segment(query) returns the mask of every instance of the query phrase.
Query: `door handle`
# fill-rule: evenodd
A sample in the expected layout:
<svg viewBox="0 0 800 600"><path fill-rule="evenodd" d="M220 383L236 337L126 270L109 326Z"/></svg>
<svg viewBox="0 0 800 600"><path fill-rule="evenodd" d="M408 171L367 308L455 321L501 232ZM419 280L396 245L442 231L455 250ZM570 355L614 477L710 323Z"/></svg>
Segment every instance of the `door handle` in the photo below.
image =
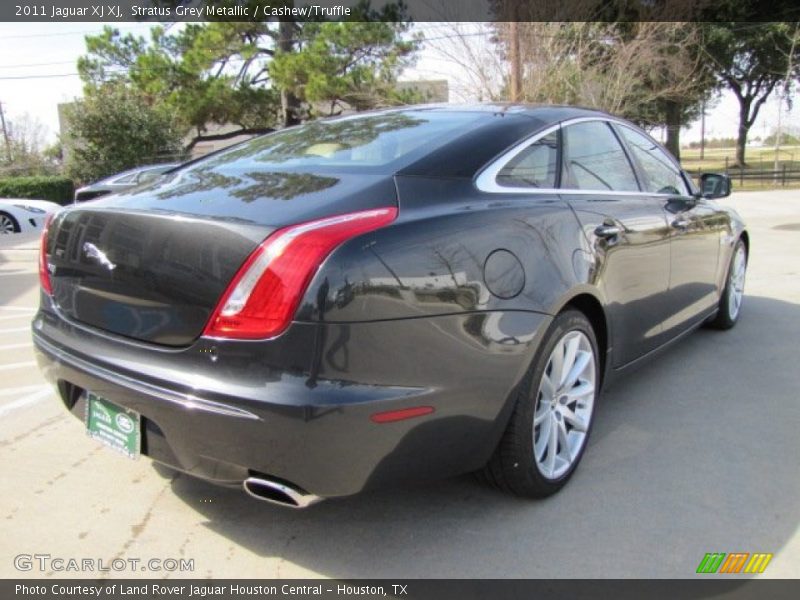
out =
<svg viewBox="0 0 800 600"><path fill-rule="evenodd" d="M597 227L594 231L595 235L602 238L612 238L617 236L621 233L621 229L615 225L604 224Z"/></svg>
<svg viewBox="0 0 800 600"><path fill-rule="evenodd" d="M680 217L671 222L671 227L682 230L687 230L690 225L690 220Z"/></svg>

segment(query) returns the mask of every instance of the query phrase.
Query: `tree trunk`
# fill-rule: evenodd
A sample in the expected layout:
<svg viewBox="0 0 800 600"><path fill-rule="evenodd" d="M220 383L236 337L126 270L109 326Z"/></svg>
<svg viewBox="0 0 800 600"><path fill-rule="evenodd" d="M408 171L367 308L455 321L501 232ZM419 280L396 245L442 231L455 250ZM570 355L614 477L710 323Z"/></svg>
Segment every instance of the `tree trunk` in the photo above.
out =
<svg viewBox="0 0 800 600"><path fill-rule="evenodd" d="M300 124L301 120L300 115L300 101L292 91L283 89L281 93L282 116L283 126L287 127ZM279 23L279 34L278 47L279 51L289 53L294 50L295 38L295 22L282 20Z"/></svg>
<svg viewBox="0 0 800 600"><path fill-rule="evenodd" d="M520 38L519 27L519 23L512 21L509 25L509 42L510 48L509 52L510 64L510 102L519 102L521 94L521 82L522 78L521 73Z"/></svg>
<svg viewBox="0 0 800 600"><path fill-rule="evenodd" d="M747 98L739 98L740 106L740 110L738 131L736 147L736 163L738 167L746 167L745 154L747 139L750 127L749 117L751 101Z"/></svg>
<svg viewBox="0 0 800 600"><path fill-rule="evenodd" d="M680 161L680 138L681 116L681 107L679 103L675 101L666 101L666 141L665 146L676 159Z"/></svg>

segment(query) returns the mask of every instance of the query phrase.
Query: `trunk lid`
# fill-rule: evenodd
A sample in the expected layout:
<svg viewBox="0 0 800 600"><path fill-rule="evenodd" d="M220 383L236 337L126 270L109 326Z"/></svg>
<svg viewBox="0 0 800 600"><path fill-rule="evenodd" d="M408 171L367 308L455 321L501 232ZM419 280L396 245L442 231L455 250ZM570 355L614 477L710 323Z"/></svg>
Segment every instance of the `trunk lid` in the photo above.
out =
<svg viewBox="0 0 800 600"><path fill-rule="evenodd" d="M371 175L333 174L320 175L300 172L226 172L196 169L174 174L150 186L72 207L60 213L50 227L47 243L47 259L55 304L66 318L108 332L144 342L170 346L186 346L200 336L217 303L239 268L260 242L277 228L318 218L360 210L396 205L396 193L392 177Z"/></svg>

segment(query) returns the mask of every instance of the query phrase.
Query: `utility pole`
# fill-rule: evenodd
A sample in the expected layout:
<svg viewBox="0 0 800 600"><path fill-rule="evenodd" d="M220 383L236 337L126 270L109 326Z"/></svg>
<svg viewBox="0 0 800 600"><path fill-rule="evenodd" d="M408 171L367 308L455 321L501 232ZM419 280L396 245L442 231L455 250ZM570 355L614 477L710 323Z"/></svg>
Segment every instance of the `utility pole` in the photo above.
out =
<svg viewBox="0 0 800 600"><path fill-rule="evenodd" d="M779 92L778 97L779 106L778 107L777 121L775 133L774 152L774 161L773 166L774 176L774 180L776 183L778 179L779 157L782 129L782 111L785 98L785 88Z"/></svg>
<svg viewBox="0 0 800 600"><path fill-rule="evenodd" d="M521 60L520 53L519 24L516 20L509 23L510 49L509 54L511 71L510 74L510 98L511 102L519 102L521 95Z"/></svg>
<svg viewBox="0 0 800 600"><path fill-rule="evenodd" d="M10 163L12 159L11 151L10 142L5 120L3 109L2 102L0 102L0 125L2 128L5 144L8 162Z"/></svg>
<svg viewBox="0 0 800 600"><path fill-rule="evenodd" d="M700 156L700 160L704 160L705 138L705 128L706 106L706 102L704 98L702 102L701 125L701 135Z"/></svg>

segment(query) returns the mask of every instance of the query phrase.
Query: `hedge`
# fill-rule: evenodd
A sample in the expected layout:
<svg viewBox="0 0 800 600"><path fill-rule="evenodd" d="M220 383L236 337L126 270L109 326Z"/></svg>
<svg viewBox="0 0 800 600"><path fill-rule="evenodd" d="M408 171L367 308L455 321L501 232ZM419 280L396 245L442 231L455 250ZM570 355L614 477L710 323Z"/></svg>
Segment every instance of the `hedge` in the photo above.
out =
<svg viewBox="0 0 800 600"><path fill-rule="evenodd" d="M72 180L66 177L52 176L34 176L32 177L14 177L0 178L0 198L23 198L47 200L63 205L71 203L74 198L74 185Z"/></svg>

